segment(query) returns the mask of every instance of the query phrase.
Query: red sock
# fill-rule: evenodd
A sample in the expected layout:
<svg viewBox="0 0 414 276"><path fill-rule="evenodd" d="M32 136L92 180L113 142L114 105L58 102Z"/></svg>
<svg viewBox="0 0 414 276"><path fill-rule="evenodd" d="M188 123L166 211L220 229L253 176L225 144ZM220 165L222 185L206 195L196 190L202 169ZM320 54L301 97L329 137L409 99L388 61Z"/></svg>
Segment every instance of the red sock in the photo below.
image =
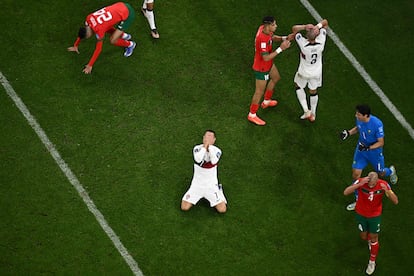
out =
<svg viewBox="0 0 414 276"><path fill-rule="evenodd" d="M274 91L272 90L267 90L264 95L264 100L270 100L272 97Z"/></svg>
<svg viewBox="0 0 414 276"><path fill-rule="evenodd" d="M118 39L115 43L114 45L116 46L123 47L125 48L130 46L130 41L125 40L121 39Z"/></svg>
<svg viewBox="0 0 414 276"><path fill-rule="evenodd" d="M255 114L257 113L255 112L257 112L259 108L259 104L251 104L250 107L250 113Z"/></svg>
<svg viewBox="0 0 414 276"><path fill-rule="evenodd" d="M370 242L371 244L370 257L370 261L375 261L379 250L379 243L378 241L376 242Z"/></svg>

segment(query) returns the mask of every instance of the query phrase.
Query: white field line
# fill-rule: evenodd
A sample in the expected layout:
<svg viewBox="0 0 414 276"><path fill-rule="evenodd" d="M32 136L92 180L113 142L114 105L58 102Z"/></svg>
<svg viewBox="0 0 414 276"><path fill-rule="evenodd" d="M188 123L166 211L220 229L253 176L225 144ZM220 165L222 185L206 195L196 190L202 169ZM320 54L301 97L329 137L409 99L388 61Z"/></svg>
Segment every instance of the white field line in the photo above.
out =
<svg viewBox="0 0 414 276"><path fill-rule="evenodd" d="M143 275L137 263L129 253L116 234L105 219L102 213L98 209L82 185L66 163L62 158L52 142L49 139L35 118L31 114L27 108L8 81L4 75L0 71L0 81L6 92L24 116L29 124L36 133L59 167L76 190L90 211L95 217L101 227L110 239L132 271L136 275Z"/></svg>
<svg viewBox="0 0 414 276"><path fill-rule="evenodd" d="M363 67L356 59L353 55L342 42L332 29L328 27L328 35L341 51L374 92L380 99L401 125L406 129L413 140L414 140L414 131L411 125L407 122L405 118L384 93L382 90L370 76ZM304 6L317 22L323 19L319 14L307 0L300 0L303 6Z"/></svg>

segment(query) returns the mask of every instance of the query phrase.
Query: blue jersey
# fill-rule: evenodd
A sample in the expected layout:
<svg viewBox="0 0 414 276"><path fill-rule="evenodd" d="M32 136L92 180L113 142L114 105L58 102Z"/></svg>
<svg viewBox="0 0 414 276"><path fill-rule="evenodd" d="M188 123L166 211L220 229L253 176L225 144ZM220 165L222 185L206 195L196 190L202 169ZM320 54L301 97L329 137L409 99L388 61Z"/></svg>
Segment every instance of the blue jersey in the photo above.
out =
<svg viewBox="0 0 414 276"><path fill-rule="evenodd" d="M366 146L370 146L378 141L378 139L384 137L383 124L381 120L371 114L369 122L363 122L356 119L356 125L358 129L359 135L358 143L355 150L352 168L357 169L363 170L368 164L368 163L372 165L376 172L381 172L386 169L384 163L384 157L382 151L382 147L367 151L359 151L358 148L359 144L363 144Z"/></svg>
<svg viewBox="0 0 414 276"><path fill-rule="evenodd" d="M381 120L375 116L371 115L370 114L370 119L368 122L364 122L357 120L356 121L356 125L358 129L359 134L359 138L358 142L359 142L367 146L369 146L375 143L376 143L379 138L383 138L384 136L383 124Z"/></svg>

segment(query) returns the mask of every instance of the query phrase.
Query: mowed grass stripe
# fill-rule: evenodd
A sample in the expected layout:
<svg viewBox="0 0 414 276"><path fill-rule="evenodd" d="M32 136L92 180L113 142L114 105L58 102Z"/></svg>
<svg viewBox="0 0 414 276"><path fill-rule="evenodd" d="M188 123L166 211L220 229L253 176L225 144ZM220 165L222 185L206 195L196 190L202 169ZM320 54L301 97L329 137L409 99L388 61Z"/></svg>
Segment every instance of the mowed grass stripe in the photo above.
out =
<svg viewBox="0 0 414 276"><path fill-rule="evenodd" d="M78 192L78 193L98 222L104 231L113 243L131 270L136 275L143 275L137 263L129 253L126 247L122 243L117 235L109 225L103 215L96 206L74 173L62 158L57 150L37 121L31 114L26 106L14 90L0 70L0 81L6 92L26 119L55 161L72 185Z"/></svg>

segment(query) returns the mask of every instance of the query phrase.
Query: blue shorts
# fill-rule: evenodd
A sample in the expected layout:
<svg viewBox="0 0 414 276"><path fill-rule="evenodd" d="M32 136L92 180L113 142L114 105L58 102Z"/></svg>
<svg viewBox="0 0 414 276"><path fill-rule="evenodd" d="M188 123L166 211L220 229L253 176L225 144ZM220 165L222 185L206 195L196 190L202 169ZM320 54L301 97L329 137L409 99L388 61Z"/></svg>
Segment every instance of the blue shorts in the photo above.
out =
<svg viewBox="0 0 414 276"><path fill-rule="evenodd" d="M358 169L362 170L366 168L368 164L372 164L371 165L376 172L383 172L385 167L384 162L384 157L382 152L382 148L366 151L359 151L357 146L354 154L352 168L354 169Z"/></svg>

